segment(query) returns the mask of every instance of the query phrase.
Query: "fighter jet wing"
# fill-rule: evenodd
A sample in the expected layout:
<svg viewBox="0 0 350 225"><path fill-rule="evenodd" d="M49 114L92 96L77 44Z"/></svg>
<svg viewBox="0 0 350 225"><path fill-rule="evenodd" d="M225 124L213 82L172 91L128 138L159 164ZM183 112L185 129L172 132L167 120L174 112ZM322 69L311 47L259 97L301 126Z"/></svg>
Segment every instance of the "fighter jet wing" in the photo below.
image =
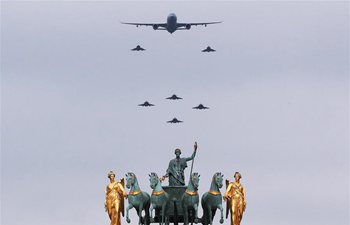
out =
<svg viewBox="0 0 350 225"><path fill-rule="evenodd" d="M180 123L184 122L179 120L175 118L169 121L166 122L168 123Z"/></svg>
<svg viewBox="0 0 350 225"><path fill-rule="evenodd" d="M135 25L136 27L141 26L148 26L157 27L154 29L159 29L159 27L166 29L167 24L165 23L135 23L121 22L122 24L131 25Z"/></svg>
<svg viewBox="0 0 350 225"><path fill-rule="evenodd" d="M195 106L197 107L192 107L192 109L197 109L201 110L205 109L209 109L209 107L201 106Z"/></svg>
<svg viewBox="0 0 350 225"><path fill-rule="evenodd" d="M144 102L144 103L137 105L139 106L150 107L148 106L153 106L155 105L148 102Z"/></svg>
<svg viewBox="0 0 350 225"><path fill-rule="evenodd" d="M204 52L215 52L216 50L211 48L211 47L208 46L208 47L201 51Z"/></svg>
<svg viewBox="0 0 350 225"><path fill-rule="evenodd" d="M166 98L166 99L173 100L179 100L183 98L176 96L175 94L171 96Z"/></svg>
<svg viewBox="0 0 350 225"><path fill-rule="evenodd" d="M219 22L212 22L196 23L177 23L177 27L185 27L189 25L192 26L197 26L201 25L206 26L211 24L215 24L222 23L221 21Z"/></svg>
<svg viewBox="0 0 350 225"><path fill-rule="evenodd" d="M139 48L136 47L136 48L131 49L131 51L144 51L145 49L141 47Z"/></svg>

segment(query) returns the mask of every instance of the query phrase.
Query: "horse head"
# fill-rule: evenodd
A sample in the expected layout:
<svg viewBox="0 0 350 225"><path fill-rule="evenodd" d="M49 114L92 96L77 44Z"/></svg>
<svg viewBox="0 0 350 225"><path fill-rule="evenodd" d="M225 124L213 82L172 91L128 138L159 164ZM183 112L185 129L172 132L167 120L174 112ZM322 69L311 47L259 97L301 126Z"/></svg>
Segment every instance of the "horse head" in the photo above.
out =
<svg viewBox="0 0 350 225"><path fill-rule="evenodd" d="M197 173L192 173L190 178L190 182L191 182L195 190L198 190L199 183L199 179L200 175Z"/></svg>
<svg viewBox="0 0 350 225"><path fill-rule="evenodd" d="M156 173L152 172L153 173L149 174L150 183L150 187L153 189L155 188L160 181L158 175Z"/></svg>
<svg viewBox="0 0 350 225"><path fill-rule="evenodd" d="M223 174L220 173L222 172L218 172L214 174L212 182L214 182L220 190L221 187L222 189L223 183Z"/></svg>
<svg viewBox="0 0 350 225"><path fill-rule="evenodd" d="M134 184L136 179L136 175L134 173L130 172L129 171L126 175L125 173L126 179L126 186L129 190Z"/></svg>

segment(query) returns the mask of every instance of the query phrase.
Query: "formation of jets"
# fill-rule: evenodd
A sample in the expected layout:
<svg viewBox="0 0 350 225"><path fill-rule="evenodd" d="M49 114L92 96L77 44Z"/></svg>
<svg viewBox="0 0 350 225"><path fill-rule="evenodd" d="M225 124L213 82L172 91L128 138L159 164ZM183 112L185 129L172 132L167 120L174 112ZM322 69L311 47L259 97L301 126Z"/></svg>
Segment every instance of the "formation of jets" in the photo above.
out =
<svg viewBox="0 0 350 225"><path fill-rule="evenodd" d="M138 45L134 48L130 50L133 51L144 51L147 50L143 48L139 45ZM214 52L217 51L209 46L208 47L202 50L202 52Z"/></svg>
<svg viewBox="0 0 350 225"><path fill-rule="evenodd" d="M203 110L208 109L210 108L203 105L204 104L199 104L198 106L192 107L192 109ZM166 99L171 100L179 100L184 99L180 97L175 94L174 94L171 96L166 98ZM155 105L150 103L147 101L143 102L145 103L139 104L137 105L143 107L148 107L155 106ZM167 121L167 123L181 123L184 121L178 120L176 117L171 120Z"/></svg>
<svg viewBox="0 0 350 225"><path fill-rule="evenodd" d="M174 13L170 13L167 18L166 22L164 23L147 23L127 22L120 22L123 24L129 25L133 25L137 27L142 26L148 26L153 27L154 30L163 30L167 31L172 34L173 33L178 30L187 30L191 29L192 26L204 26L206 27L208 25L222 23L221 21L209 22L189 23L181 23L177 22L177 17ZM130 50L133 51L144 51L147 50L143 48L139 45L136 45L138 46ZM206 49L202 50L202 52L214 52L217 50L212 49L209 45Z"/></svg>
<svg viewBox="0 0 350 225"><path fill-rule="evenodd" d="M136 27L143 26L148 26L153 27L154 30L163 30L167 31L172 34L173 33L178 30L187 30L191 29L192 26L197 26L201 25L206 27L208 25L213 24L217 24L222 22L210 22L190 23L181 23L177 22L177 17L174 13L170 13L167 18L166 23L135 23L125 22L121 22L122 24L131 25L135 25Z"/></svg>
<svg viewBox="0 0 350 225"><path fill-rule="evenodd" d="M135 25L136 27L143 26L148 26L153 27L154 30L163 30L167 31L172 34L173 33L178 30L187 30L191 29L192 26L204 26L206 27L208 25L222 23L218 21L214 22L187 23L181 23L177 22L177 17L174 13L170 13L172 14L169 14L165 23L139 23L121 22L122 24L131 25ZM192 107L192 109L201 110L209 109L209 107L202 105L204 104L200 104L197 106ZM155 106L154 104L150 103L147 100L143 103L137 105L143 107L148 107ZM182 98L174 94L171 96L166 98L166 99L171 100L181 100ZM133 51L144 51L147 50L139 45L138 45L134 48L130 50ZM201 51L202 52L214 52L217 51L209 46L208 45L206 48ZM175 117L171 120L167 121L167 123L181 123L184 121L179 120Z"/></svg>

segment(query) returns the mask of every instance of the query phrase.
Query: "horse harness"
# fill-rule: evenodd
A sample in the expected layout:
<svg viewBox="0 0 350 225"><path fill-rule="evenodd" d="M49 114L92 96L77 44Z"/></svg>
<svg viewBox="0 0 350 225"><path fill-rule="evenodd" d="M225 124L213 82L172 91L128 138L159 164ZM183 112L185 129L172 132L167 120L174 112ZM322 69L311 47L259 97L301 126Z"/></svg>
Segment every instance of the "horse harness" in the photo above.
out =
<svg viewBox="0 0 350 225"><path fill-rule="evenodd" d="M157 192L153 191L152 190L152 195L157 196L162 195L166 192L164 190L158 191Z"/></svg>
<svg viewBox="0 0 350 225"><path fill-rule="evenodd" d="M210 190L207 192L215 196L220 195L221 195L220 191L216 191Z"/></svg>
<svg viewBox="0 0 350 225"><path fill-rule="evenodd" d="M140 189L139 191L135 191L131 192L130 190L129 195L135 196L140 194L142 192Z"/></svg>
<svg viewBox="0 0 350 225"><path fill-rule="evenodd" d="M191 196L197 196L198 194L198 192L197 191L193 191L193 192L188 190L187 188L185 192L185 193Z"/></svg>

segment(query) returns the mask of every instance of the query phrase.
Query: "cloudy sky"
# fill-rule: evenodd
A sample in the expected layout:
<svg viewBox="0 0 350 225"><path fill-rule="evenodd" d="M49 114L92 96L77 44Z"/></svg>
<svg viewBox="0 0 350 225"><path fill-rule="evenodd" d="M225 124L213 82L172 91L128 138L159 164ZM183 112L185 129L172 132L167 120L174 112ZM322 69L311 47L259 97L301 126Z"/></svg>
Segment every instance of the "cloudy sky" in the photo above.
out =
<svg viewBox="0 0 350 225"><path fill-rule="evenodd" d="M116 171L118 180L129 170L137 174L142 190L150 192L148 173L153 172L163 175L176 148L181 148L184 156L192 155L194 141L198 141L198 152L193 169L201 174L199 194L208 191L212 175L220 170L227 179L233 179L234 171L240 171L247 194L247 209L241 225L345 225L349 224L349 44L349 3L345 1L267 2L124 2L56 1L10 2L1 2L1 73L2 77L1 126L1 225L86 225L110 224L103 205L108 170ZM167 14L175 12L179 22L225 21L221 24L205 27L194 27L188 31L178 31L173 34L148 28L123 25L119 21L142 22L165 22ZM190 109L200 103L210 106L210 111L197 111ZM141 108L136 105L147 100L155 104L154 108ZM217 53L205 54L199 51L209 45L216 49ZM170 101L164 99L175 93L182 97L182 101ZM184 124L166 124L173 117L183 120ZM146 52L130 52L138 44L146 48ZM131 211L132 220L135 225L135 212Z"/></svg>

